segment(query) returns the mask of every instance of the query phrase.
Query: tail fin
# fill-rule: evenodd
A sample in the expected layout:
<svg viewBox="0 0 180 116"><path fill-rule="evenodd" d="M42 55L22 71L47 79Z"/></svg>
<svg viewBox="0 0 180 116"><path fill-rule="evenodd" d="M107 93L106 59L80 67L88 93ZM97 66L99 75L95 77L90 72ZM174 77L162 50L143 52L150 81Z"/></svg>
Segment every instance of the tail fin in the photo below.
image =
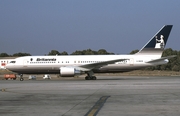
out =
<svg viewBox="0 0 180 116"><path fill-rule="evenodd" d="M170 33L173 26L174 25L166 25L162 27L145 45L138 53L135 54L138 55L158 55L156 56L161 57L163 51L166 45L166 43L168 39Z"/></svg>

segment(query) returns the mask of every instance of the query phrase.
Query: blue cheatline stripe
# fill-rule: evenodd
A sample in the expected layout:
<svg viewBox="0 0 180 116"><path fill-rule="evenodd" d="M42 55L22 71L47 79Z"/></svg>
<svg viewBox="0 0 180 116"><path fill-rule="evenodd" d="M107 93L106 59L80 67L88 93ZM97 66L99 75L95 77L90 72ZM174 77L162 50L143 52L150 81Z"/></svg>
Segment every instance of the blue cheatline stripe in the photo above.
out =
<svg viewBox="0 0 180 116"><path fill-rule="evenodd" d="M102 96L96 103L85 115L86 116L96 116L97 114L103 106L106 101L110 96Z"/></svg>

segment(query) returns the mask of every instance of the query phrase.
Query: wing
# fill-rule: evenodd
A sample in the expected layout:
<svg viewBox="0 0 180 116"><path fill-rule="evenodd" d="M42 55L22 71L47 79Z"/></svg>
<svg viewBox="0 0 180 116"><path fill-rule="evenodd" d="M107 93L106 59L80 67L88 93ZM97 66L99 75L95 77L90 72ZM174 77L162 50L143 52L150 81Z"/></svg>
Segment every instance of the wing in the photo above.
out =
<svg viewBox="0 0 180 116"><path fill-rule="evenodd" d="M99 68L106 65L116 63L114 62L118 62L123 61L128 59L114 59L116 60L112 60L100 62L88 64L78 66L76 69L80 69L81 70L86 71L94 69Z"/></svg>

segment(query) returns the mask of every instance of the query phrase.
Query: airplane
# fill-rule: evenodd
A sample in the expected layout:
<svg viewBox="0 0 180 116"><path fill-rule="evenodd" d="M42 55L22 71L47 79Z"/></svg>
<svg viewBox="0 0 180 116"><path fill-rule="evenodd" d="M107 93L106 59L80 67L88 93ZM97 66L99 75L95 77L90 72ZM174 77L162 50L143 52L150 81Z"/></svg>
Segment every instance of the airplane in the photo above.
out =
<svg viewBox="0 0 180 116"><path fill-rule="evenodd" d="M173 25L164 25L140 50L140 51L135 54L131 55L79 55L75 55L53 56L29 56L19 57L15 59L6 65L6 68L9 70L19 74L20 76L20 81L23 81L23 74L60 74L61 77L72 77L76 75L86 74L88 75L84 78L87 80L96 80L96 76L94 76L94 73L106 73L123 72L135 70L147 67L152 66L160 65L168 63L168 59L176 56L173 56L161 57L166 44Z"/></svg>

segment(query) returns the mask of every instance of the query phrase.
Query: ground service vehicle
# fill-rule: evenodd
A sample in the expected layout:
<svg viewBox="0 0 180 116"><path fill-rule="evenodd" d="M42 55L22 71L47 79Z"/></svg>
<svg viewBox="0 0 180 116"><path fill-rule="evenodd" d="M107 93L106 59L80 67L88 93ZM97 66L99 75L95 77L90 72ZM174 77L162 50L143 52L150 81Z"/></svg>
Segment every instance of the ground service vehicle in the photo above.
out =
<svg viewBox="0 0 180 116"><path fill-rule="evenodd" d="M15 74L5 74L4 77L6 80L11 79L16 80L16 78L17 78Z"/></svg>
<svg viewBox="0 0 180 116"><path fill-rule="evenodd" d="M29 75L29 78L27 79L32 80L36 80L36 76L33 75Z"/></svg>
<svg viewBox="0 0 180 116"><path fill-rule="evenodd" d="M51 76L49 74L45 74L43 78L44 79L51 79Z"/></svg>

